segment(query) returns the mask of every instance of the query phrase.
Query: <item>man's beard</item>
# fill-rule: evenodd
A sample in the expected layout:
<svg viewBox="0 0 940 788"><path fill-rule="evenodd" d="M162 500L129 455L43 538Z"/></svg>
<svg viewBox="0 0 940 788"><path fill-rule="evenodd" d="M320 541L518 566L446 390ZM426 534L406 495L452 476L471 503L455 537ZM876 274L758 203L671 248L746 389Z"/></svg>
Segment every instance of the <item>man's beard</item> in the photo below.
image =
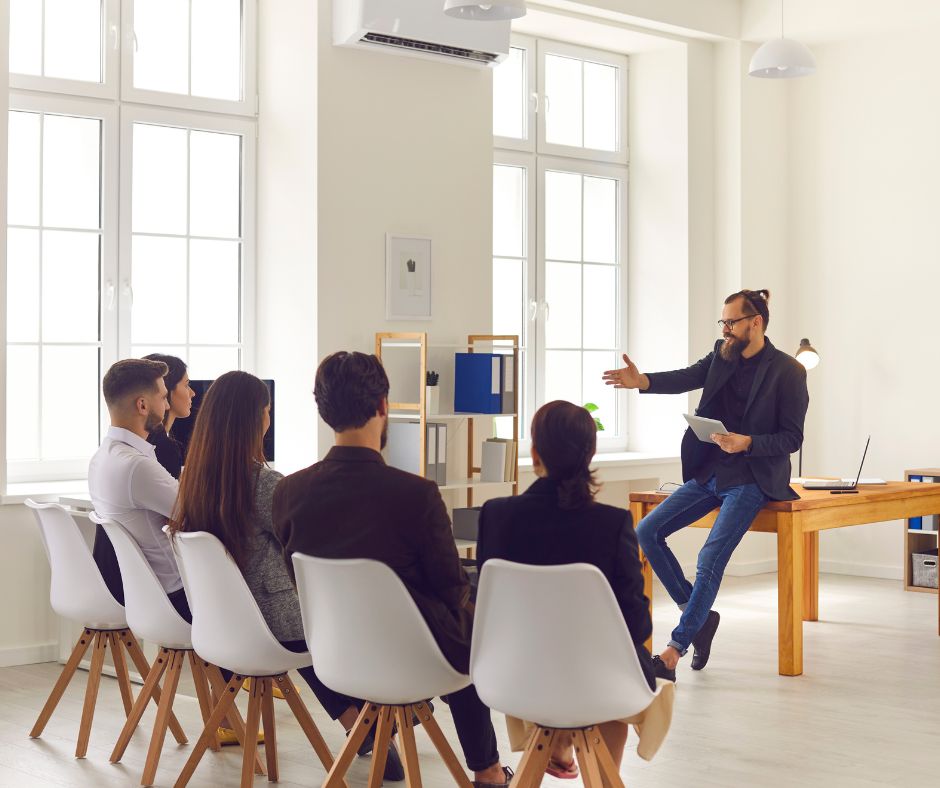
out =
<svg viewBox="0 0 940 788"><path fill-rule="evenodd" d="M156 412L152 411L148 413L148 415L144 427L146 432L150 433L158 426L162 424L162 418L156 416Z"/></svg>
<svg viewBox="0 0 940 788"><path fill-rule="evenodd" d="M743 339L734 337L730 337L725 339L719 350L721 357L726 361L736 361L740 358L743 351L746 347L748 343L747 339Z"/></svg>
<svg viewBox="0 0 940 788"><path fill-rule="evenodd" d="M386 446L388 437L388 418L386 415L383 425L383 427L380 439L380 447L383 451Z"/></svg>

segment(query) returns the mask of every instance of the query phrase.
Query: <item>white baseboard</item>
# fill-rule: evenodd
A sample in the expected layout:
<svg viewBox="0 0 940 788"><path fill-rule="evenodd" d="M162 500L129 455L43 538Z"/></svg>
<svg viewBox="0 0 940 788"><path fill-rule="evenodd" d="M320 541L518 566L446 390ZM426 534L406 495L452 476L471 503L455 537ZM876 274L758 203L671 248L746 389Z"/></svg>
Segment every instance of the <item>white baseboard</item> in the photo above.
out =
<svg viewBox="0 0 940 788"><path fill-rule="evenodd" d="M903 570L901 566L865 564L860 563L825 560L820 560L820 573L838 574L882 579L903 580Z"/></svg>
<svg viewBox="0 0 940 788"><path fill-rule="evenodd" d="M53 642L29 646L0 649L0 667L7 667L46 662L55 662L58 657L58 643Z"/></svg>

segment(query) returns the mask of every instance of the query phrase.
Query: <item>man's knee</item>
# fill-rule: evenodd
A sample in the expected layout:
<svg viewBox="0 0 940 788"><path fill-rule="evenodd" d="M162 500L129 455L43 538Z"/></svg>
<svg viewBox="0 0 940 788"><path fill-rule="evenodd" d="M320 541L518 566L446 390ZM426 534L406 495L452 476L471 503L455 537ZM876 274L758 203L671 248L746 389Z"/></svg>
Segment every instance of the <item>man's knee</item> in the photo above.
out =
<svg viewBox="0 0 940 788"><path fill-rule="evenodd" d="M636 528L637 539L644 552L649 552L649 549L655 545L659 529L655 522L651 522L650 518L648 517L640 521Z"/></svg>

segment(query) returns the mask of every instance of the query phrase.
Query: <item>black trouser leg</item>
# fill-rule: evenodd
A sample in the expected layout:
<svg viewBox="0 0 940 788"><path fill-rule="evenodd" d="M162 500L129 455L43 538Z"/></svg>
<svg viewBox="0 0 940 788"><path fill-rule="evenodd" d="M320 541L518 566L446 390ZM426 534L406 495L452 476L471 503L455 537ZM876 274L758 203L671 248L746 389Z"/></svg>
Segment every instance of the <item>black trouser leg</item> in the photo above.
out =
<svg viewBox="0 0 940 788"><path fill-rule="evenodd" d="M489 708L482 703L473 684L458 692L450 694L446 699L450 707L459 740L469 769L475 772L482 771L500 762L495 733L492 723Z"/></svg>

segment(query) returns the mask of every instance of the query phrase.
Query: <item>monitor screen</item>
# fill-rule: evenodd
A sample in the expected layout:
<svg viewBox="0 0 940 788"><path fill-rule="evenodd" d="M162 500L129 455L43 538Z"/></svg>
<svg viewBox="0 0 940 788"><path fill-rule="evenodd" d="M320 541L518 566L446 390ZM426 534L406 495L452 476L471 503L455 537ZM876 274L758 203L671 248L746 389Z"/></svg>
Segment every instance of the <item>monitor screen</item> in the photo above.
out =
<svg viewBox="0 0 940 788"><path fill-rule="evenodd" d="M202 401L213 380L190 380L190 386L195 393L192 403L191 417L184 419L176 419L171 430L173 438L181 444L184 464L190 438L198 413ZM265 459L269 462L275 461L275 382L271 380L263 380L270 392L270 427L265 435L263 444Z"/></svg>

